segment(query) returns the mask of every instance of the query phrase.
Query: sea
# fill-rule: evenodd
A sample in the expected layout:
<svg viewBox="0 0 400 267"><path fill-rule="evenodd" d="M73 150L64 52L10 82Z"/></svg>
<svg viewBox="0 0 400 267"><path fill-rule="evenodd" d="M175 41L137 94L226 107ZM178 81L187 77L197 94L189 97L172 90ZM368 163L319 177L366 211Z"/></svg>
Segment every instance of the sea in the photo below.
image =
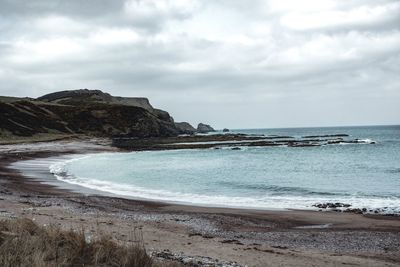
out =
<svg viewBox="0 0 400 267"><path fill-rule="evenodd" d="M290 147L286 146L266 147L243 147L239 150L234 150L221 144L221 149L188 149L118 153L101 153L77 156L71 159L53 163L48 169L56 179L109 194L138 199L144 199L175 203L205 206L259 209L319 209L313 205L320 203L343 203L350 204L352 208L364 208L372 212L400 214L400 126L365 126L359 127L293 128L271 129L238 129L230 132L264 136L291 136L297 138L309 135L347 134L365 142L350 144L336 144L307 147Z"/></svg>

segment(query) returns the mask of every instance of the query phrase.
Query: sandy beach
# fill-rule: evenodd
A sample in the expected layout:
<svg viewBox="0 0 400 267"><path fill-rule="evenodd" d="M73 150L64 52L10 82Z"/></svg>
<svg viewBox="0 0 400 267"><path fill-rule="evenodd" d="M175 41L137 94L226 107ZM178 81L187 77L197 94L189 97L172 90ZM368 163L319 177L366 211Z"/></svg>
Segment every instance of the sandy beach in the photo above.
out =
<svg viewBox="0 0 400 267"><path fill-rule="evenodd" d="M142 232L147 251L155 257L173 259L185 263L189 266L337 266L345 265L366 266L397 266L400 262L400 216L366 215L349 213L296 210L276 211L190 206L121 198L117 196L108 196L68 187L60 182L51 181L51 176L45 166L35 166L30 169L20 170L14 166L16 162L35 159L43 159L60 156L111 151L116 152L107 139L88 140L88 139L43 143L8 145L0 146L0 215L2 219L8 219L24 217L31 219L42 225L58 225L63 228L84 229L88 236L94 236L101 232L109 234L120 243L132 242L133 233ZM29 171L35 174L33 178L26 175Z"/></svg>

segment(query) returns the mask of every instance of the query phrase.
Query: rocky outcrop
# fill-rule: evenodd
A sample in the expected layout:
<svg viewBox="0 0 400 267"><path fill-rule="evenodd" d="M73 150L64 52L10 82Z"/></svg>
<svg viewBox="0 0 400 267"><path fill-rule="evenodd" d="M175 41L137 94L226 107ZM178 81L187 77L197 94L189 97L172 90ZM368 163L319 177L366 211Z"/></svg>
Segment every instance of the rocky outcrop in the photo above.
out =
<svg viewBox="0 0 400 267"><path fill-rule="evenodd" d="M179 133L174 124L173 119L166 111L155 109L151 106L147 99L142 98L135 102L135 98L117 98L98 90L85 90L62 91L46 95L35 100L14 99L13 101L0 101L0 135L31 136L37 134L78 134L109 137L156 137L175 136Z"/></svg>
<svg viewBox="0 0 400 267"><path fill-rule="evenodd" d="M154 110L150 113L152 113L159 119L163 121L166 121L170 123L174 124L174 120L167 111L162 110L158 109L152 109Z"/></svg>
<svg viewBox="0 0 400 267"><path fill-rule="evenodd" d="M224 127L223 132L230 132L230 130L226 128L225 129Z"/></svg>
<svg viewBox="0 0 400 267"><path fill-rule="evenodd" d="M197 131L194 127L187 122L175 122L175 126L177 129L179 134L195 134Z"/></svg>
<svg viewBox="0 0 400 267"><path fill-rule="evenodd" d="M209 125L201 123L199 123L197 127L197 131L198 133L202 133L215 132L215 130Z"/></svg>

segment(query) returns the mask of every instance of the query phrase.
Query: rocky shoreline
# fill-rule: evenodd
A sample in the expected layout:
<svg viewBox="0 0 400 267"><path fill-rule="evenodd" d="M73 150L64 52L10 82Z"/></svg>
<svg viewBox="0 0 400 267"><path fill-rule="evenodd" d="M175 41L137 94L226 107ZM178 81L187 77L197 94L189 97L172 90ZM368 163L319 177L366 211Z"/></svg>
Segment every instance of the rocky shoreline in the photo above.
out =
<svg viewBox="0 0 400 267"><path fill-rule="evenodd" d="M273 135L269 136L259 135L252 135L227 133L225 134L199 135L191 135L162 138L145 138L141 139L137 138L113 138L112 145L121 149L132 150L155 150L178 149L189 149L212 148L216 149L225 148L231 148L237 150L241 149L241 147L262 147L275 146L298 147L317 147L329 145L362 144L375 144L376 142L372 140L366 140L350 137L346 134L341 134L317 136L308 136L297 138L290 136L281 136Z"/></svg>
<svg viewBox="0 0 400 267"><path fill-rule="evenodd" d="M342 212L346 213L365 214L379 214L383 216L388 216L399 217L400 215L400 214L390 213L388 207L379 208L375 209L363 208L353 208L352 209L351 204L342 203L338 202L335 203L330 202L326 203L317 203L311 206L315 207L319 209L318 211L323 211Z"/></svg>

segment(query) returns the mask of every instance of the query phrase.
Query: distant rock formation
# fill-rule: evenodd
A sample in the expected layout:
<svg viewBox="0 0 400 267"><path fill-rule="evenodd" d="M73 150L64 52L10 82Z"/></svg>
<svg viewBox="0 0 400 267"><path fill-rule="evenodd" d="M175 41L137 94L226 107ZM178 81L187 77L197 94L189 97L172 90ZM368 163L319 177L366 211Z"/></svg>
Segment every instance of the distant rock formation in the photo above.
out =
<svg viewBox="0 0 400 267"><path fill-rule="evenodd" d="M202 133L215 132L215 130L209 125L201 123L199 123L197 127L197 131L198 133Z"/></svg>
<svg viewBox="0 0 400 267"><path fill-rule="evenodd" d="M155 137L176 136L178 132L173 119L168 112L153 108L147 98L132 98L116 97L98 90L79 89L81 90L63 91L45 95L37 99L0 97L0 136L31 136L37 134L78 134L108 137L122 136L127 137Z"/></svg>
<svg viewBox="0 0 400 267"><path fill-rule="evenodd" d="M197 131L194 127L187 122L175 122L175 126L177 129L179 134L195 134Z"/></svg>
<svg viewBox="0 0 400 267"><path fill-rule="evenodd" d="M223 132L230 132L230 130L226 128L225 129L224 127Z"/></svg>

